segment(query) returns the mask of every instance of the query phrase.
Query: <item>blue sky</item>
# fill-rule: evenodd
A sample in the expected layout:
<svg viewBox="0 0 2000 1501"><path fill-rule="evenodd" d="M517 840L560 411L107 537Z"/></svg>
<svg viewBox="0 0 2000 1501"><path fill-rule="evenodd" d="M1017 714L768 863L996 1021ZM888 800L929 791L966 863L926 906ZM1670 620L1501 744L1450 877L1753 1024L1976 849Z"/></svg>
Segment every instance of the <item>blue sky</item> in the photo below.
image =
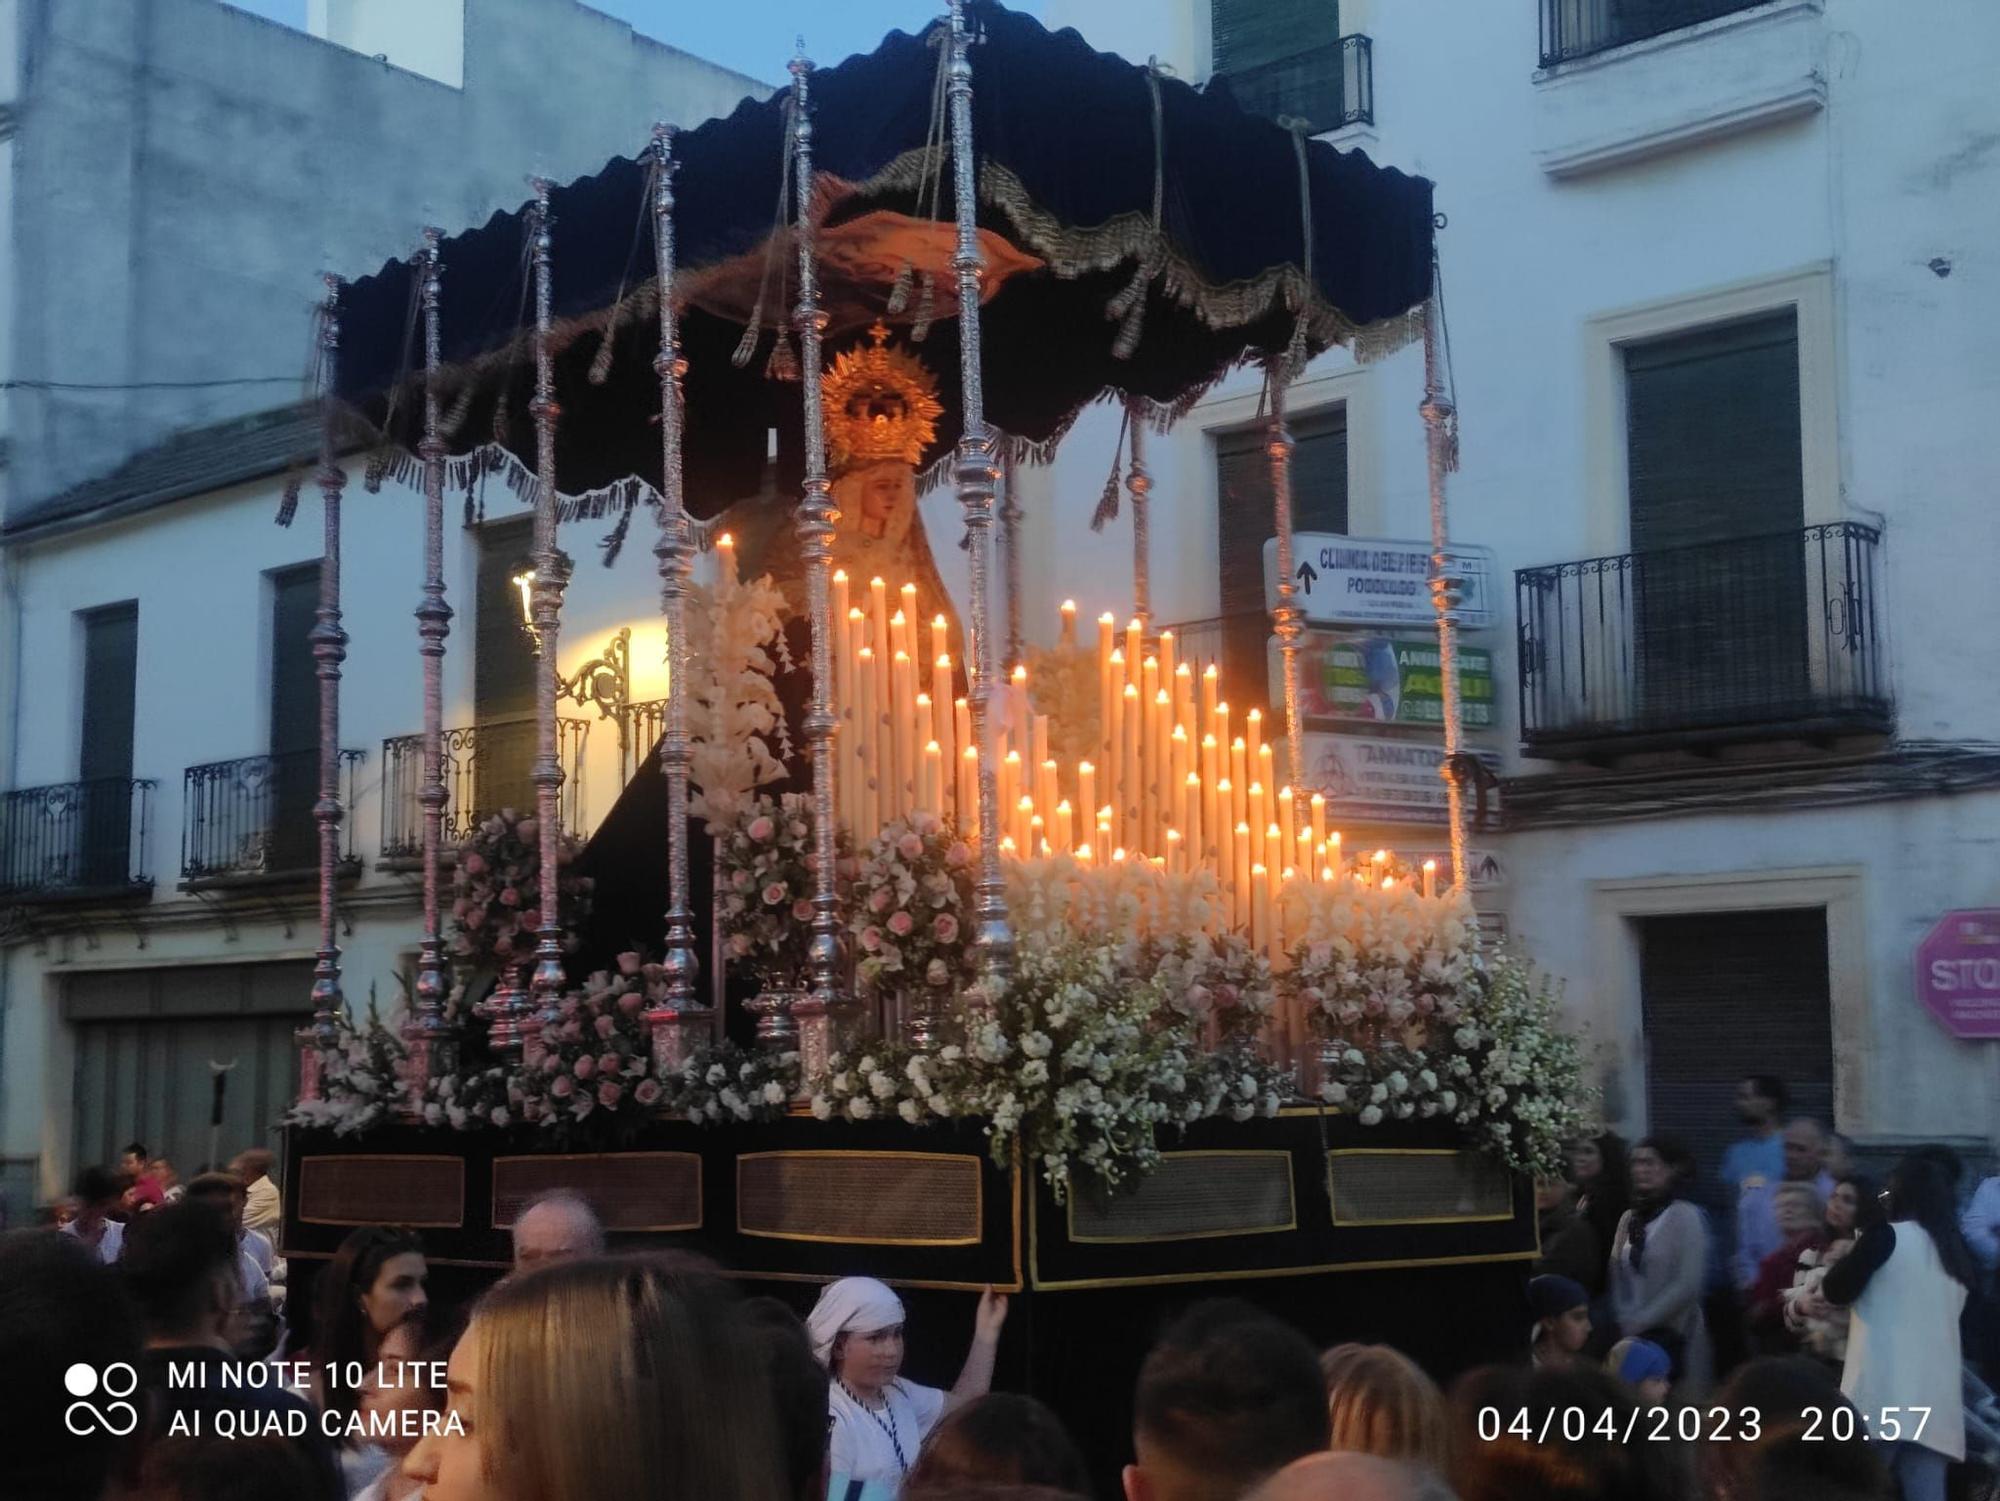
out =
<svg viewBox="0 0 2000 1501"><path fill-rule="evenodd" d="M588 0L595 8L626 21L644 34L733 69L774 83L781 82L796 38L804 35L809 55L820 64L835 64L853 53L869 51L891 29L918 30L946 8L942 0L754 0ZM304 29L306 0L226 0L243 9ZM1041 0L1014 0L1015 8L1039 15Z"/></svg>

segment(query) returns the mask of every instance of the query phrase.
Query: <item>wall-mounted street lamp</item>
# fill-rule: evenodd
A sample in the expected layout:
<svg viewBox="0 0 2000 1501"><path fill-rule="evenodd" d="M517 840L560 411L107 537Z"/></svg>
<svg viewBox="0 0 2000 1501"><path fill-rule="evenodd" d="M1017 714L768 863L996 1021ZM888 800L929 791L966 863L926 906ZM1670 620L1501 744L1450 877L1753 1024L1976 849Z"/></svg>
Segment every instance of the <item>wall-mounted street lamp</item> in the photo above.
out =
<svg viewBox="0 0 2000 1501"><path fill-rule="evenodd" d="M629 628L619 630L600 655L587 662L573 674L565 676L556 670L557 698L597 707L601 717L618 721L622 743L630 701ZM536 571L527 565L514 573L510 581L518 592L522 614L522 625L539 657L542 645L534 621L533 598Z"/></svg>

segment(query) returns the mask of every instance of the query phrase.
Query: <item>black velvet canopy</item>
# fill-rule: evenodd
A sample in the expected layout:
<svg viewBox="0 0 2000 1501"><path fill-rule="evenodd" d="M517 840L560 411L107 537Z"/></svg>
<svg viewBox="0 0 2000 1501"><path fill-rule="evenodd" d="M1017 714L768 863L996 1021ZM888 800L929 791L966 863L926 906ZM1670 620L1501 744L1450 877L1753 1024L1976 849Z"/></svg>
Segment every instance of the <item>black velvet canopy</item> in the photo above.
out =
<svg viewBox="0 0 2000 1501"><path fill-rule="evenodd" d="M1129 63L987 0L972 0L973 135L980 162L980 220L988 259L981 349L987 421L1019 443L1048 443L1105 390L1136 394L1172 409L1244 358L1284 348L1302 318L1311 351L1339 342L1393 346L1409 336L1432 283L1432 184L1317 142L1305 144L1305 192L1295 136L1231 101ZM789 137L789 90L677 135L676 223L688 416L685 442L688 507L702 517L756 488L771 428L781 433L781 475L799 470L799 385L767 378L768 330L746 367L731 363L770 256L762 326L786 319L796 298L794 243L774 216ZM916 36L894 32L873 52L812 74L810 103L831 344L848 341L885 308L900 263L937 272L938 320L916 349L939 375L945 407L931 459L959 438L958 329L948 264L952 197L948 146L931 151L943 25ZM551 193L560 490L571 496L661 474L649 162L624 158ZM444 242L441 313L453 473L492 443L533 465L531 310L521 209ZM414 262L396 261L343 289L338 394L406 453L420 434ZM1135 344L1120 358L1121 292L1144 296Z"/></svg>

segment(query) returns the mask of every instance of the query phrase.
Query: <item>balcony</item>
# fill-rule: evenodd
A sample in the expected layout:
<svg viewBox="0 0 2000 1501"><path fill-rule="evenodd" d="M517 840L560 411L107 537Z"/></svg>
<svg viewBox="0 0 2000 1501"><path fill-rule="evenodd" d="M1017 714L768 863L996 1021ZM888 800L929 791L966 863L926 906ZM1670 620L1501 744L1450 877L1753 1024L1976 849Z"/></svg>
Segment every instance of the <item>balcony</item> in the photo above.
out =
<svg viewBox="0 0 2000 1501"><path fill-rule="evenodd" d="M313 810L319 794L319 751L305 750L235 759L186 769L183 827L182 888L189 891L310 882L318 870L319 834ZM357 770L366 754L358 749L339 752L342 800L347 811L341 865L345 876L359 872L353 846Z"/></svg>
<svg viewBox="0 0 2000 1501"><path fill-rule="evenodd" d="M1667 34L1763 4L1767 0L1541 0L1541 67L1549 68L1631 43Z"/></svg>
<svg viewBox="0 0 2000 1501"><path fill-rule="evenodd" d="M1790 532L1520 570L1516 575L1523 752L1544 759L1597 759L1639 751L1704 749L1732 741L1799 739L1817 741L1888 733L1894 723L1878 590L1878 530L1844 521Z"/></svg>
<svg viewBox="0 0 2000 1501"><path fill-rule="evenodd" d="M150 893L154 882L148 867L154 781L109 777L0 793L0 903L25 905L142 899Z"/></svg>
<svg viewBox="0 0 2000 1501"><path fill-rule="evenodd" d="M533 719L514 719L445 730L442 741L445 794L442 843L449 848L463 840L481 819L504 808L532 808L537 795L531 776L538 738ZM423 736L407 735L383 741L384 783L380 864L386 869L411 869L421 860L423 847L423 809L419 799L423 776ZM582 719L558 719L558 756L565 777L559 794L562 828L571 835L581 832L584 783L584 752L590 724Z"/></svg>
<svg viewBox="0 0 2000 1501"><path fill-rule="evenodd" d="M1276 120L1289 117L1307 120L1313 134L1322 134L1352 125L1373 125L1372 39L1356 33L1287 57L1218 74L1231 95L1244 111Z"/></svg>
<svg viewBox="0 0 2000 1501"><path fill-rule="evenodd" d="M654 753L665 731L668 700L664 698L628 703L621 710L620 740L621 750L621 780L628 783L639 767Z"/></svg>

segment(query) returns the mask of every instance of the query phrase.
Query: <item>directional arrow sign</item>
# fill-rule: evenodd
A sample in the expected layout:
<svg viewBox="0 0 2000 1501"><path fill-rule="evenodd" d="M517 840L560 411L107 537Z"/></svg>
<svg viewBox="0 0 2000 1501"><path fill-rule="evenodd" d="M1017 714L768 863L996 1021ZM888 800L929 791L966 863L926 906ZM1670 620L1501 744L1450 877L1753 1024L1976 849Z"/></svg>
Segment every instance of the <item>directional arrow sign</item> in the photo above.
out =
<svg viewBox="0 0 2000 1501"><path fill-rule="evenodd" d="M1435 623L1430 590L1431 547L1426 541L1359 538L1324 533L1294 533L1293 556L1298 560L1296 576L1302 586L1293 597L1309 621L1328 624L1427 625ZM1494 560L1490 548L1454 546L1446 550L1458 582L1459 602L1453 617L1463 630L1489 629L1494 624L1493 595ZM1268 606L1277 606L1277 540L1265 543L1264 562Z"/></svg>

